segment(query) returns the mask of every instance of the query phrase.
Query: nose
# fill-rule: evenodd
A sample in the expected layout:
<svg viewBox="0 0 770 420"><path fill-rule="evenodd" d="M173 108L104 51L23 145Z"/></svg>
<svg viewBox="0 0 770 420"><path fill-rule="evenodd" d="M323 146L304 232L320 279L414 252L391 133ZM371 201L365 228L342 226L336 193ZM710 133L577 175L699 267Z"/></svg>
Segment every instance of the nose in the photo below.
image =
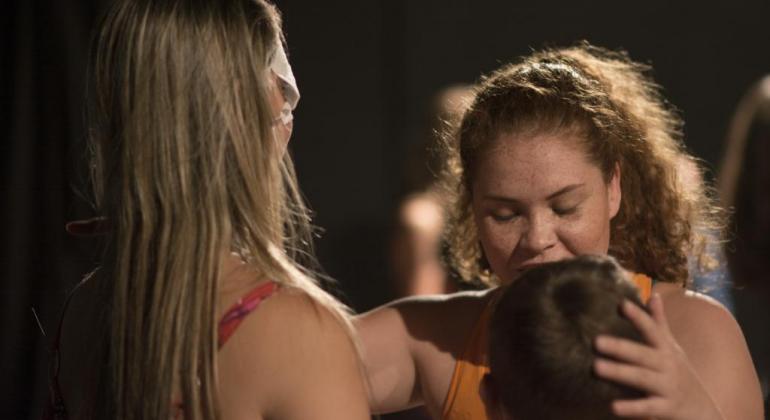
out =
<svg viewBox="0 0 770 420"><path fill-rule="evenodd" d="M530 217L520 240L519 246L522 251L533 256L538 255L555 245L557 236L555 230L554 223L545 215L537 214Z"/></svg>

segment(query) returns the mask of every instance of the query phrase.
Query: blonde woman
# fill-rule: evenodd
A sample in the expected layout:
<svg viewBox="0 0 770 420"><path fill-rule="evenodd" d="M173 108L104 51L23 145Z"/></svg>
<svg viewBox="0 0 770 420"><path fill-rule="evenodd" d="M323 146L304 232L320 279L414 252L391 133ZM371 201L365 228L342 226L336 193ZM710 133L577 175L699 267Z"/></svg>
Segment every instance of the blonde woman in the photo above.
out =
<svg viewBox="0 0 770 420"><path fill-rule="evenodd" d="M120 0L113 5L104 18L96 40L92 70L95 78L94 105L91 114L94 188L98 212L105 218L104 251L100 267L76 294L62 325L62 372L54 364L52 414L76 418L183 419L368 419L365 390L346 308L321 289L301 262L311 256L308 212L300 200L292 163L285 151L292 126L291 111L300 97L283 49L278 10L264 0L203 1L187 0Z"/></svg>
<svg viewBox="0 0 770 420"><path fill-rule="evenodd" d="M446 178L455 202L448 237L453 264L466 279L482 278L490 287L513 283L522 273L541 264L587 254L610 255L635 274L634 281L642 290L653 291L650 303L654 317L636 312L632 318L645 337L646 346L609 337L593 343L601 353L594 368L597 375L645 391L645 398L613 401L612 412L622 418L761 420L761 394L746 343L734 319L723 307L704 297L685 290L689 282L688 255L703 255L703 233L722 224L718 212L701 188L684 188L675 169L684 161L693 161L682 145L679 120L665 106L658 87L645 75L646 69L623 54L585 45L569 48L536 52L498 70L481 81L474 100L462 119L458 135L450 138ZM487 371L487 332L489 319L499 288L486 291L400 300L361 316L358 322L364 344L364 356L372 388L372 406L375 411L391 411L424 403L437 419L486 419L478 387Z"/></svg>

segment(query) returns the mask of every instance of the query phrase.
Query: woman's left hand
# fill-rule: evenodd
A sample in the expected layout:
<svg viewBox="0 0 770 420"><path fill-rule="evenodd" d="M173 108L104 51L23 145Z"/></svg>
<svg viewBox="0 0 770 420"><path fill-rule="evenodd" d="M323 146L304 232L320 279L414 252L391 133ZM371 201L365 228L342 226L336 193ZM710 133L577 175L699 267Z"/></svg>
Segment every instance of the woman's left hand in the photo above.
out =
<svg viewBox="0 0 770 420"><path fill-rule="evenodd" d="M643 309L627 300L622 303L622 312L636 327L642 334L647 344L605 335L596 337L595 346L599 352L614 359L596 358L593 369L599 377L639 389L647 394L645 398L630 400L615 400L612 405L613 413L622 417L676 420L723 420L723 416L703 386L686 355L673 336L664 312L662 300L658 294L653 294L648 305L651 314L646 313Z"/></svg>

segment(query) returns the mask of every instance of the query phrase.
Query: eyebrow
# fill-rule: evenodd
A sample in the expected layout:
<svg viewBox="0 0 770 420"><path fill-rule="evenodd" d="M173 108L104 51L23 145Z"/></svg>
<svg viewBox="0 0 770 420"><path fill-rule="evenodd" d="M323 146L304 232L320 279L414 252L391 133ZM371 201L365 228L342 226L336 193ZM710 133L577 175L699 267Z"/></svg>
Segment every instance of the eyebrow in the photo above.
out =
<svg viewBox="0 0 770 420"><path fill-rule="evenodd" d="M576 184L571 184L564 187L552 193L546 197L546 200L551 200L565 194L585 186L585 183L580 183ZM514 198L496 195L485 195L484 199L507 202L516 203L520 201Z"/></svg>

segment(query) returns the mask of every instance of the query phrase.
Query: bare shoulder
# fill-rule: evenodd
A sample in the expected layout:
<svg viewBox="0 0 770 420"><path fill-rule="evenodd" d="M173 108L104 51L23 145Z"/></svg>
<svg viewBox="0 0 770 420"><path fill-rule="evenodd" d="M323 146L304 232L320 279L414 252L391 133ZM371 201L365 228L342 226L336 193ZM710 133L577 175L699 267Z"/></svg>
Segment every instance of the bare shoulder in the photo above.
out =
<svg viewBox="0 0 770 420"><path fill-rule="evenodd" d="M225 356L231 352L241 352L249 354L258 354L276 356L268 363L266 358L253 357L255 362L275 366L277 362L295 356L305 356L312 355L321 349L318 345L324 345L327 350L340 349L354 350L351 338L341 320L329 309L317 302L303 291L293 288L284 287L279 289L253 312L247 316L230 339L222 348L220 354Z"/></svg>
<svg viewBox="0 0 770 420"><path fill-rule="evenodd" d="M659 293L664 303L667 317L672 328L679 339L692 338L693 340L702 339L708 339L710 335L718 335L724 338L724 334L738 335L743 340L739 326L731 314L722 304L710 297L700 293L683 289L673 284L658 283L655 287L655 292Z"/></svg>
<svg viewBox="0 0 770 420"><path fill-rule="evenodd" d="M266 316L257 318L265 321L270 320L264 326L268 328L275 328L275 334L285 330L281 327L289 323L295 328L313 330L319 328L329 328L336 329L340 324L340 320L331 309L327 308L302 290L294 287L281 287L259 307L258 311ZM319 334L323 333L315 331Z"/></svg>
<svg viewBox="0 0 770 420"><path fill-rule="evenodd" d="M739 326L731 314L722 304L707 296L696 292L683 290L677 286L668 284L660 284L655 286L655 291L659 293L663 301L667 318L669 322L672 332L681 346L691 354L689 359L696 361L703 358L703 362L719 353L736 356L735 360L740 360L748 356L745 340Z"/></svg>
<svg viewBox="0 0 770 420"><path fill-rule="evenodd" d="M222 407L250 407L262 416L286 418L341 418L332 408L343 406L349 408L343 418L367 418L366 392L358 355L351 333L338 315L299 289L281 288L243 321L235 333L219 352Z"/></svg>
<svg viewBox="0 0 770 420"><path fill-rule="evenodd" d="M283 361L289 365L321 356L326 353L344 352L354 355L355 351L352 336L345 325L342 317L318 302L301 290L290 288L281 288L272 296L263 302L255 312L246 318L228 343L223 347L222 352L232 347L234 352L244 350L268 356L254 361L276 367ZM291 374L294 370L288 369L283 375Z"/></svg>
<svg viewBox="0 0 770 420"><path fill-rule="evenodd" d="M728 310L716 300L697 292L685 291L675 285L660 284L655 286L655 292L659 293L663 301L666 315L673 335L686 354L692 366L709 393L715 400L726 418L757 419L761 418L762 400L758 379L744 337L738 324Z"/></svg>

